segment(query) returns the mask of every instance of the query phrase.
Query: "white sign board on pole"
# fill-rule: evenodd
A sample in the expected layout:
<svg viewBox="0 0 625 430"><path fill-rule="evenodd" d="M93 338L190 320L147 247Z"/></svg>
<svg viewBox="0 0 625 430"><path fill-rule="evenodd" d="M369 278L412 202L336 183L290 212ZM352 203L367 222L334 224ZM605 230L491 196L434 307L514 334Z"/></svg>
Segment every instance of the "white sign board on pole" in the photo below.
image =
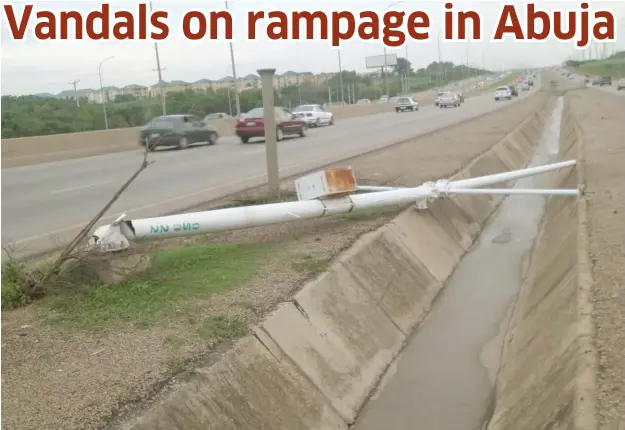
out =
<svg viewBox="0 0 625 430"><path fill-rule="evenodd" d="M372 68L391 67L397 65L397 58L398 60L397 54L387 54L385 55L369 56L365 58L367 68Z"/></svg>

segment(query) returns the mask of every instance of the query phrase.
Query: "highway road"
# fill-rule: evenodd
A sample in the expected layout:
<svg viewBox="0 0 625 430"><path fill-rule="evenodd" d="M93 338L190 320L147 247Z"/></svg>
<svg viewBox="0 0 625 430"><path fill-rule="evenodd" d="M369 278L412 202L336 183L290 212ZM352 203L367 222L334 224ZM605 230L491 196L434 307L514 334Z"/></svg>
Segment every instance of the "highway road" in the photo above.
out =
<svg viewBox="0 0 625 430"><path fill-rule="evenodd" d="M143 155L140 150L6 169L2 169L2 244L11 248L15 256L21 257L49 250L70 239L110 198L117 189L140 165ZM123 212L130 218L155 216L188 207L266 182L265 147L263 143L242 145L236 138L223 138L217 146L200 146L181 151L159 151L149 156L155 163L149 166L110 210L100 224L109 222ZM526 92L511 101L495 102L490 94L468 98L462 107L443 109L427 106L414 113L388 113L340 120L333 126L309 130L308 137L287 139L279 144L279 163L281 177L297 174L333 162L386 146L472 118L516 102L530 94ZM462 144L462 136L458 136L458 144Z"/></svg>
<svg viewBox="0 0 625 430"><path fill-rule="evenodd" d="M602 91L617 95L624 96L625 96L625 90L618 90L615 82L613 86L608 87L592 86L591 88Z"/></svg>

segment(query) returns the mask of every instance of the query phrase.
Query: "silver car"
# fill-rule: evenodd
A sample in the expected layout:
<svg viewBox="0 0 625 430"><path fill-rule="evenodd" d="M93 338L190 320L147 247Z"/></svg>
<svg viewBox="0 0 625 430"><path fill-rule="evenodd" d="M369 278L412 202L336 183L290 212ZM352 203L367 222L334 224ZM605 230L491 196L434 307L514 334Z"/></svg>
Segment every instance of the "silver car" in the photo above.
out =
<svg viewBox="0 0 625 430"><path fill-rule="evenodd" d="M453 92L444 92L439 96L438 101L438 105L440 108L455 107L460 107L461 103L459 96Z"/></svg>

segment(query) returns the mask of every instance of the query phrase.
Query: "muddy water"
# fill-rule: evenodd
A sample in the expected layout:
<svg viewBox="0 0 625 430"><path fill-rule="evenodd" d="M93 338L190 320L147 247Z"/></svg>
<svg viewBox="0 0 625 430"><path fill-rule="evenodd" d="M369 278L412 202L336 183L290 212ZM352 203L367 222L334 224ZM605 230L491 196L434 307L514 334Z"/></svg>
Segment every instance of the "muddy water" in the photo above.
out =
<svg viewBox="0 0 625 430"><path fill-rule="evenodd" d="M365 407L352 429L359 430L480 430L488 413L494 385L493 378L498 368L501 345L501 332L505 331L510 309L520 288L527 263L527 258L538 232L546 201L545 197L529 196L513 196L505 199L484 230L477 244L460 263L442 294L437 300L429 317L419 328L394 365L376 393ZM558 148L562 101L560 97L531 164L538 165L554 161ZM539 186L534 178L524 178L515 184L515 188L530 188Z"/></svg>

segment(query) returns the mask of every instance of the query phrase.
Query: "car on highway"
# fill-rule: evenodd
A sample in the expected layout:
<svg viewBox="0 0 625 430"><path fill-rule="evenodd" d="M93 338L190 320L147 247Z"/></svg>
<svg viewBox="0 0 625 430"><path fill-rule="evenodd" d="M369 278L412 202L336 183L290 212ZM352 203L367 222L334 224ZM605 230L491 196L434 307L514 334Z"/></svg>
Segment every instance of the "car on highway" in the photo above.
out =
<svg viewBox="0 0 625 430"><path fill-rule="evenodd" d="M251 138L260 137L265 137L264 108L255 108L243 115L237 122L235 126L235 134L240 138L242 143L247 144ZM291 112L281 107L274 107L276 127L276 140L281 141L286 135L297 135L302 137L306 136L307 130L307 124L305 120L297 117Z"/></svg>
<svg viewBox="0 0 625 430"><path fill-rule="evenodd" d="M435 100L435 106L438 107L439 105L439 101L442 95L447 94L444 92L438 92L436 97Z"/></svg>
<svg viewBox="0 0 625 430"><path fill-rule="evenodd" d="M325 110L321 105L313 104L308 105L300 105L293 110L294 117L304 120L309 127L319 127L322 125L334 125L334 117L332 113Z"/></svg>
<svg viewBox="0 0 625 430"><path fill-rule="evenodd" d="M530 86L529 83L525 82L521 85L521 90L524 91L528 91L530 90Z"/></svg>
<svg viewBox="0 0 625 430"><path fill-rule="evenodd" d="M222 112L218 113L215 113L209 114L204 117L204 121L206 122L221 119L230 119L234 118L230 115Z"/></svg>
<svg viewBox="0 0 625 430"><path fill-rule="evenodd" d="M159 147L176 147L182 150L193 144L202 143L213 145L217 143L219 135L216 129L208 123L193 115L168 115L155 118L140 130L140 145L146 147L151 151Z"/></svg>
<svg viewBox="0 0 625 430"><path fill-rule="evenodd" d="M439 96L438 101L438 107L442 108L455 107L460 107L461 103L460 99L457 93L451 92L444 92Z"/></svg>
<svg viewBox="0 0 625 430"><path fill-rule="evenodd" d="M403 112L410 111L414 112L419 110L419 103L411 97L399 97L395 105L395 109L397 113Z"/></svg>
<svg viewBox="0 0 625 430"><path fill-rule="evenodd" d="M612 85L612 80L611 76L601 76L598 80L596 84L597 85L601 86L601 87L605 85L610 86Z"/></svg>
<svg viewBox="0 0 625 430"><path fill-rule="evenodd" d="M618 91L623 90L625 90L625 78L621 79L617 82L617 89Z"/></svg>
<svg viewBox="0 0 625 430"><path fill-rule="evenodd" d="M497 88L496 88L494 96L495 101L503 100L504 99L508 99L508 100L512 99L512 93L509 87L507 86L501 86Z"/></svg>
<svg viewBox="0 0 625 430"><path fill-rule="evenodd" d="M516 86L517 85L510 85L508 86L510 90L513 97L515 97L519 95L518 90Z"/></svg>

